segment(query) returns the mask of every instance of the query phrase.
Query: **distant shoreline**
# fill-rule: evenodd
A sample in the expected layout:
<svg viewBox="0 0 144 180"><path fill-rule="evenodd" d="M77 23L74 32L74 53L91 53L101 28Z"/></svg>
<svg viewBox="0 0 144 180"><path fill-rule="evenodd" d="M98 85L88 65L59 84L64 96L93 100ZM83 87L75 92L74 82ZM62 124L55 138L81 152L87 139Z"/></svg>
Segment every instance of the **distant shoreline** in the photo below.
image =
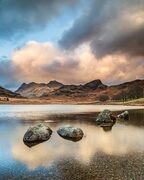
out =
<svg viewBox="0 0 144 180"><path fill-rule="evenodd" d="M9 101L3 100L0 101L0 105L3 104L10 104L14 105L19 104L17 105L22 104L22 105L27 104L25 105L29 104L33 105L34 104L42 105L47 104L73 104L84 105L88 104L101 105L123 105L140 106L144 106L144 98L137 99L129 101L122 102L106 101L108 102L92 101L88 101L76 100L68 99L64 100L60 99L37 99L39 98L35 99L19 98L9 98Z"/></svg>

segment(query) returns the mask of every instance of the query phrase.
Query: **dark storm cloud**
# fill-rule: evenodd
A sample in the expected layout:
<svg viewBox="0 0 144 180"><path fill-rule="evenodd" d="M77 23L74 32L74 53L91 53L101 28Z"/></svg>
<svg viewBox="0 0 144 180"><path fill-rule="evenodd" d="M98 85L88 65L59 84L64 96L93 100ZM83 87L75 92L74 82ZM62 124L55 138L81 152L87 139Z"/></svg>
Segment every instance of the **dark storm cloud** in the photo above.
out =
<svg viewBox="0 0 144 180"><path fill-rule="evenodd" d="M60 45L61 45L66 48L73 48L82 43L86 41L87 41L93 37L98 35L100 33L101 29L101 13L104 5L107 1L108 0L105 0L101 1L96 1L92 3L90 0L90 6L88 12L84 14L74 22L73 26L69 30L65 31L63 38L59 41Z"/></svg>
<svg viewBox="0 0 144 180"><path fill-rule="evenodd" d="M37 28L44 28L51 18L55 17L56 16L62 11L65 6L71 6L75 4L76 0L25 0L0 0L0 38L3 39L7 38L11 38L16 35L21 35Z"/></svg>
<svg viewBox="0 0 144 180"><path fill-rule="evenodd" d="M143 52L144 46L144 0L103 0L105 1L97 0L93 0L88 10L84 12L82 16L77 19L73 24L71 28L65 32L62 38L59 42L62 47L67 48L75 48L83 43L89 42L91 47L94 54L99 58L109 54L120 53L124 53L128 55L140 56L144 56L144 50Z"/></svg>
<svg viewBox="0 0 144 180"><path fill-rule="evenodd" d="M144 27L141 27L141 28L131 32L124 34L122 35L124 36L118 36L114 38L106 40L106 39L101 40L95 39L92 41L91 46L93 52L97 57L101 57L106 55L108 54L119 53L123 53L127 55L134 56L144 56Z"/></svg>

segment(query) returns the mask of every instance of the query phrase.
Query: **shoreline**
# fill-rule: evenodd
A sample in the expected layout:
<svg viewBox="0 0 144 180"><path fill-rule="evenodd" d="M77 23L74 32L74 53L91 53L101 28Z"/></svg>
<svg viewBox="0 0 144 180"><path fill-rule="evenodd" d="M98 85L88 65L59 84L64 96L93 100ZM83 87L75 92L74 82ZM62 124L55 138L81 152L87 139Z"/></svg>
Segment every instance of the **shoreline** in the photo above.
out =
<svg viewBox="0 0 144 180"><path fill-rule="evenodd" d="M144 98L132 100L131 101L119 102L109 101L105 102L95 101L90 101L74 100L68 99L64 100L60 99L52 99L54 100L50 99L49 100L47 99L30 99L24 98L20 99L16 98L9 98L9 101L0 101L0 105L5 105L3 104L10 105L40 105L57 104L69 105L67 104L75 105L117 105L134 106L144 106Z"/></svg>

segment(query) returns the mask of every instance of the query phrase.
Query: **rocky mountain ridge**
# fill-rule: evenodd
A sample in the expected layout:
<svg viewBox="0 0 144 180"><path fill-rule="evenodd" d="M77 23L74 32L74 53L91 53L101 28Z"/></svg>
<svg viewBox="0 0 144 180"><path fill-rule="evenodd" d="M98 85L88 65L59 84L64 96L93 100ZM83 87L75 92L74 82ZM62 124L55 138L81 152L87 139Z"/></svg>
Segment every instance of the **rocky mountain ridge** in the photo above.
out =
<svg viewBox="0 0 144 180"><path fill-rule="evenodd" d="M57 81L51 81L48 83L37 83L33 82L28 84L22 84L18 90L15 92L20 94L25 97L32 98L44 98L71 99L73 98L79 100L83 99L88 100L98 100L100 97L105 96L105 98L110 99L116 99L114 100L129 98L129 99L142 97L144 92L144 80L136 80L129 82L124 83L117 85L108 86L102 83L101 80L97 79L82 85L65 85Z"/></svg>

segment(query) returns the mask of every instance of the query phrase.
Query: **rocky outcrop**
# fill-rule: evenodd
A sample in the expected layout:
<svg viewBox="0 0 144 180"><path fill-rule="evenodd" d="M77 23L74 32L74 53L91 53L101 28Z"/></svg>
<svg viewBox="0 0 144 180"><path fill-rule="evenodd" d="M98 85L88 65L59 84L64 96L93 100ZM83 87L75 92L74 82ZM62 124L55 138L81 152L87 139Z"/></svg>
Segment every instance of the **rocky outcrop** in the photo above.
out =
<svg viewBox="0 0 144 180"><path fill-rule="evenodd" d="M87 89L94 90L99 89L97 88L104 89L108 87L102 83L101 80L98 79L87 83L84 85L82 86Z"/></svg>
<svg viewBox="0 0 144 180"><path fill-rule="evenodd" d="M122 114L117 115L117 119L118 118L126 120L129 120L129 115L128 111L125 111L121 113Z"/></svg>
<svg viewBox="0 0 144 180"><path fill-rule="evenodd" d="M25 134L23 138L24 143L29 147L31 147L40 143L46 141L51 137L52 131L49 127L43 124L39 124L35 125L29 128Z"/></svg>
<svg viewBox="0 0 144 180"><path fill-rule="evenodd" d="M116 121L116 117L112 115L112 112L110 110L106 109L105 110L98 114L97 119L96 117L96 122L99 123L115 123Z"/></svg>
<svg viewBox="0 0 144 180"><path fill-rule="evenodd" d="M62 137L68 140L74 141L78 141L82 139L84 134L82 130L80 128L76 128L68 125L63 127L62 127L58 129L57 133Z"/></svg>

